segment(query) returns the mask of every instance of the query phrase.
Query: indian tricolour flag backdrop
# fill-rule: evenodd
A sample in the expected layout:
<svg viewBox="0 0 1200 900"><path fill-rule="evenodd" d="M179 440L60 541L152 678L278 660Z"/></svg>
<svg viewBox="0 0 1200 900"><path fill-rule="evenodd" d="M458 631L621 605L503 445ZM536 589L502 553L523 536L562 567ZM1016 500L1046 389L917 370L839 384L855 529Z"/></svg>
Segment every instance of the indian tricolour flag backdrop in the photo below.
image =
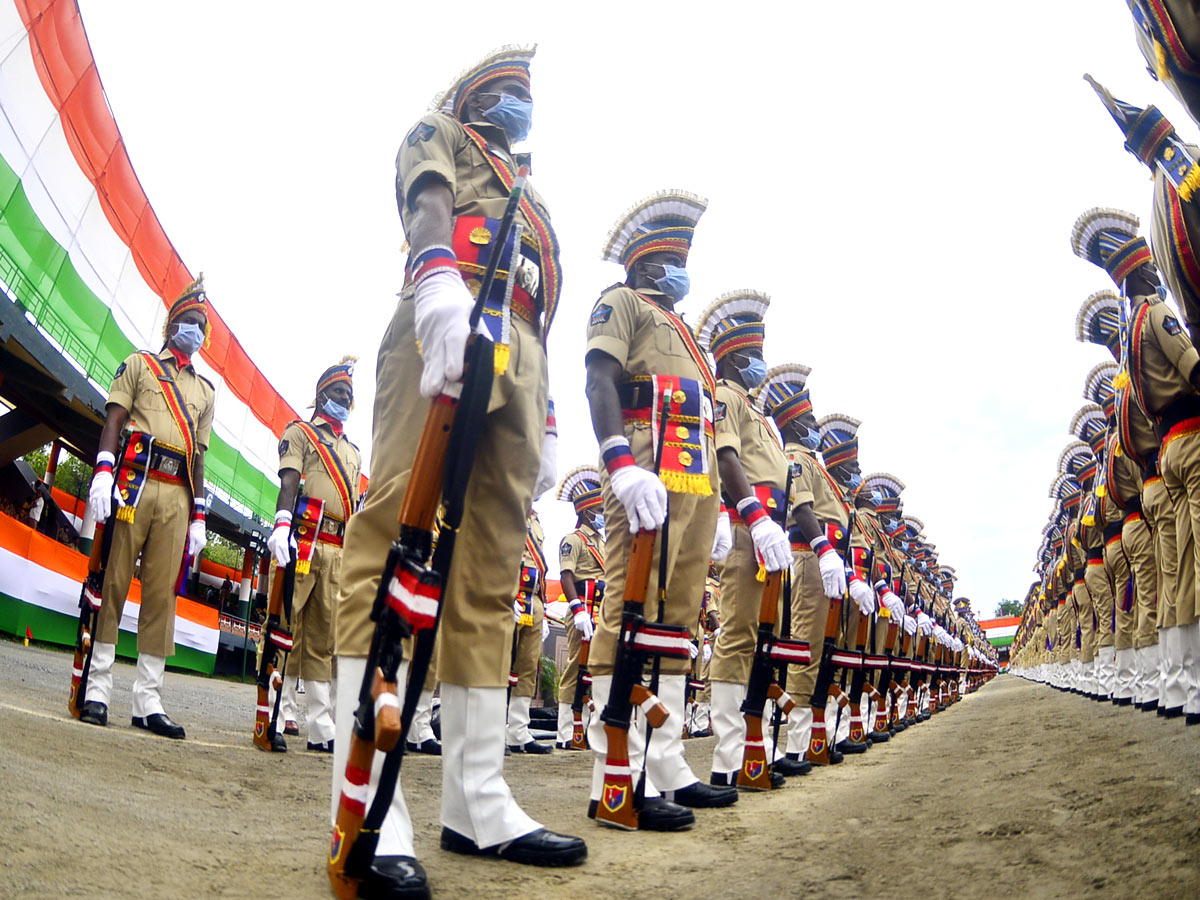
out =
<svg viewBox="0 0 1200 900"><path fill-rule="evenodd" d="M0 286L26 309L28 316L104 396L119 363L134 350L160 348L166 308L194 277L167 236L139 182L105 96L75 0L0 0ZM296 414L250 359L218 313L220 298L215 296L208 312L213 337L194 364L216 387L215 423L205 467L208 486L238 509L271 521L278 491L276 440ZM34 566L42 609L64 612L61 595L74 566L44 567L44 556L20 564L9 546L0 562L0 593L12 596L13 578L32 579ZM194 650L216 652L215 610L212 630L183 628Z"/></svg>

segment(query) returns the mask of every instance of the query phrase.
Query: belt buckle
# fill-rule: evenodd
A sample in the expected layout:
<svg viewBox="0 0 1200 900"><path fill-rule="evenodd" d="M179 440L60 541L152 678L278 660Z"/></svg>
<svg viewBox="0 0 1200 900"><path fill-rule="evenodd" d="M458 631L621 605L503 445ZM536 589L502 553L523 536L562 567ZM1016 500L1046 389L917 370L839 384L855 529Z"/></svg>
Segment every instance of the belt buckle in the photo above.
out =
<svg viewBox="0 0 1200 900"><path fill-rule="evenodd" d="M160 460L159 467L159 471L168 476L176 476L179 470L180 465L180 461L174 458L163 456Z"/></svg>
<svg viewBox="0 0 1200 900"><path fill-rule="evenodd" d="M337 523L327 518L323 518L321 523L320 530L324 533L337 535Z"/></svg>
<svg viewBox="0 0 1200 900"><path fill-rule="evenodd" d="M540 283L540 270L538 264L522 254L517 264L515 274L515 285L529 294L531 298L536 297Z"/></svg>

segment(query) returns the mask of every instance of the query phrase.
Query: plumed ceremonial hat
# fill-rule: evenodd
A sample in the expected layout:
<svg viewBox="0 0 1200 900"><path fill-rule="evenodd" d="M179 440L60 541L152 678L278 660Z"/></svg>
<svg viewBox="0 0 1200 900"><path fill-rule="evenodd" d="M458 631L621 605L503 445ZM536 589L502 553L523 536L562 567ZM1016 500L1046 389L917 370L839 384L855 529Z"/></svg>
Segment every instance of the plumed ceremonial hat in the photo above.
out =
<svg viewBox="0 0 1200 900"><path fill-rule="evenodd" d="M765 335L764 318L770 303L769 295L749 289L740 289L723 294L711 303L700 315L696 329L697 340L701 347L710 351L717 363L728 354L756 347L761 352Z"/></svg>
<svg viewBox="0 0 1200 900"><path fill-rule="evenodd" d="M833 413L825 416L818 420L821 442L820 447L825 465L829 468L857 459L858 445L857 431L862 422L844 414Z"/></svg>
<svg viewBox="0 0 1200 900"><path fill-rule="evenodd" d="M1152 263L1152 254L1146 240L1138 235L1139 219L1131 213L1111 208L1093 208L1080 215L1072 227L1071 246L1076 255L1106 270L1116 285L1120 287L1128 276L1143 264Z"/></svg>
<svg viewBox="0 0 1200 900"><path fill-rule="evenodd" d="M492 51L472 66L460 73L447 88L435 98L430 109L453 115L461 119L468 95L474 91L499 78L514 78L520 80L528 87L530 83L529 65L536 51L537 44L524 45L509 44Z"/></svg>
<svg viewBox="0 0 1200 900"><path fill-rule="evenodd" d="M1078 341L1091 343L1106 347L1116 359L1120 355L1120 336L1121 298L1111 290L1103 290L1094 293L1085 300L1078 312L1076 322L1076 336Z"/></svg>
<svg viewBox="0 0 1200 900"><path fill-rule="evenodd" d="M190 310L198 310L206 316L204 347L208 347L211 336L211 325L208 321L208 300L204 285L204 275L201 271L195 280L188 284L169 308L163 329L164 340L168 340L168 332L170 327L177 319Z"/></svg>
<svg viewBox="0 0 1200 900"><path fill-rule="evenodd" d="M709 201L695 194L677 190L663 190L644 198L624 213L611 228L602 251L603 261L619 263L628 271L643 255L664 251L678 253L686 260L693 238L696 225L706 209Z"/></svg>
<svg viewBox="0 0 1200 900"><path fill-rule="evenodd" d="M1098 454L1103 446L1107 435L1107 427L1105 414L1101 407L1094 403L1086 403L1074 415L1068 432L1088 444L1091 448L1093 453Z"/></svg>
<svg viewBox="0 0 1200 900"><path fill-rule="evenodd" d="M769 369L763 383L752 392L752 398L760 411L772 417L780 429L795 419L813 410L806 382L812 368L801 364L782 364Z"/></svg>
<svg viewBox="0 0 1200 900"><path fill-rule="evenodd" d="M1098 364L1090 371L1085 380L1084 398L1100 405L1104 410L1106 417L1112 416L1115 411L1115 392L1114 381L1118 373L1117 363L1109 361Z"/></svg>
<svg viewBox="0 0 1200 900"><path fill-rule="evenodd" d="M1075 478L1068 474L1061 473L1056 476L1051 485L1048 494L1050 498L1058 501L1064 510L1072 509L1079 504L1082 494L1081 488Z"/></svg>
<svg viewBox="0 0 1200 900"><path fill-rule="evenodd" d="M556 499L573 503L577 514L587 509L598 508L602 505L600 479L600 474L597 468L591 465L580 465L568 472L560 483Z"/></svg>
<svg viewBox="0 0 1200 900"><path fill-rule="evenodd" d="M359 357L348 355L343 357L338 363L326 369L318 379L315 393L319 395L324 390L339 382L345 382L353 392L353 379L354 367Z"/></svg>
<svg viewBox="0 0 1200 900"><path fill-rule="evenodd" d="M894 475L880 472L864 476L863 481L863 488L878 490L884 499L876 507L876 511L880 513L887 513L896 512L900 506L900 494L905 488L904 483Z"/></svg>
<svg viewBox="0 0 1200 900"><path fill-rule="evenodd" d="M1094 476L1096 471L1096 458L1089 446L1081 441L1075 440L1068 443L1061 453L1058 462L1058 472L1070 475L1081 483L1089 478Z"/></svg>

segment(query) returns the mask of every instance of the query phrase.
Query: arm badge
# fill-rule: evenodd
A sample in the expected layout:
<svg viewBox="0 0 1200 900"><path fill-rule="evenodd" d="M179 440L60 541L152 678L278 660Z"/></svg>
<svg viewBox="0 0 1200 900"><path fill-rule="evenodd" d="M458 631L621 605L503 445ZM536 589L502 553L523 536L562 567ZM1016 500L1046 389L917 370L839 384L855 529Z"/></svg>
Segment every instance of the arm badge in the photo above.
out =
<svg viewBox="0 0 1200 900"><path fill-rule="evenodd" d="M408 135L406 139L408 147L415 147L419 142L428 142L437 130L434 125L424 122L420 122Z"/></svg>
<svg viewBox="0 0 1200 900"><path fill-rule="evenodd" d="M1169 315L1164 318L1163 323L1164 330L1170 335L1173 336L1180 334L1182 328L1178 320L1173 315Z"/></svg>
<svg viewBox="0 0 1200 900"><path fill-rule="evenodd" d="M604 304L598 304L591 314L589 325L594 327L608 322L611 316L613 309L612 305Z"/></svg>

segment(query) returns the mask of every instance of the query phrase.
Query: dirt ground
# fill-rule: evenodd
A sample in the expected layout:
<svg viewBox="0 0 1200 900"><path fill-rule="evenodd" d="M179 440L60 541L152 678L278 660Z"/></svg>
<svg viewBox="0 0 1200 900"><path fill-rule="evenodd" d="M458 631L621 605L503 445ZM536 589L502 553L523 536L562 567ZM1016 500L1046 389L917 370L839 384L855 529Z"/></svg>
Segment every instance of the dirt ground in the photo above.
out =
<svg viewBox="0 0 1200 900"><path fill-rule="evenodd" d="M696 828L679 834L631 834L603 829L585 818L590 755L559 751L547 757L512 756L507 776L520 803L549 827L587 838L590 859L578 869L544 870L447 854L438 849L439 760L421 755L405 760L404 781L417 832L417 849L437 898L647 897L963 898L1200 897L1200 730L1133 710L1104 706L1004 675L981 691L865 756L796 780L773 794L744 794L732 809L698 812ZM329 834L330 757L294 748L286 755L265 755L250 745L254 687L169 672L166 689L169 711L189 732L182 744L157 738L128 725L132 666L118 664L109 727L103 730L76 722L65 709L71 657L65 653L0 641L0 874L0 898L330 898L323 865ZM696 772L708 775L713 739L689 741L688 755Z"/></svg>

